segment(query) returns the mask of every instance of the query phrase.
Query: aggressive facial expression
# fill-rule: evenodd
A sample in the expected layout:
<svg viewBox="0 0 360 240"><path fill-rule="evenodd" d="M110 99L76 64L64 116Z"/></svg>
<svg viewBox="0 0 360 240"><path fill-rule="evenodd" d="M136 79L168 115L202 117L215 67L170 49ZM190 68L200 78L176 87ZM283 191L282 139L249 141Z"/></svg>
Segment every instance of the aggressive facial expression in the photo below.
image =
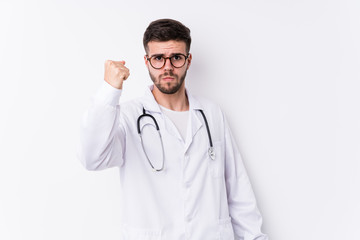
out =
<svg viewBox="0 0 360 240"><path fill-rule="evenodd" d="M147 56L145 56L145 63L148 68L150 76L155 85L159 91L165 94L173 94L177 92L180 88L184 87L184 82L186 75L188 69L191 63L191 53L182 67L178 68L175 67L171 64L170 59L166 59L165 65L161 69L156 69L152 67L148 59L155 56L161 56L166 58L171 57L177 54L182 54L186 56L189 54L186 51L186 44L182 41L177 41L171 40L166 42L150 41L147 46Z"/></svg>

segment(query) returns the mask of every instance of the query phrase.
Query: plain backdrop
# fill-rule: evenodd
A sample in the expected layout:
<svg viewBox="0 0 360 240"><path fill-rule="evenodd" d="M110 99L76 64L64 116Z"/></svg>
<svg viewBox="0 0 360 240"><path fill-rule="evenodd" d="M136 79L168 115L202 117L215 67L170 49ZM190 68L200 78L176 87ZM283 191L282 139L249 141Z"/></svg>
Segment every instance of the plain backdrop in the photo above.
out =
<svg viewBox="0 0 360 240"><path fill-rule="evenodd" d="M96 172L85 171L76 157L81 119L93 94L103 81L103 66L106 59L125 60L131 72L130 78L125 82L122 102L142 95L146 86L151 84L143 59L142 34L150 22L159 18L173 18L181 21L191 29L193 41L191 49L193 61L186 80L187 86L193 94L209 98L219 104L225 112L247 168L264 222L263 230L273 240L318 240L359 239L360 215L360 64L360 2L356 0L307 0L187 1L122 1L118 0L82 1L8 1L0 0L0 239L13 240L72 240L119 239L119 179L117 168Z"/></svg>

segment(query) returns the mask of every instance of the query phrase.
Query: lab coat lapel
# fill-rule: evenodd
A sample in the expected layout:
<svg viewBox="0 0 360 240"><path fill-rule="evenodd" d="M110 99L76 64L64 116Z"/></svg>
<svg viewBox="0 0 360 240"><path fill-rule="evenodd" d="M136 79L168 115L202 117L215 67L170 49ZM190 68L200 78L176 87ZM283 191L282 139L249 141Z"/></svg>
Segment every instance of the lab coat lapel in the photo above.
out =
<svg viewBox="0 0 360 240"><path fill-rule="evenodd" d="M189 102L189 116L186 140L185 141L185 153L193 141L196 134L203 125L200 114L198 110L202 108L198 100L191 95L186 88L186 92ZM148 111L152 114L158 112L161 117L162 122L164 122L164 117L161 110L152 93L153 85L151 85L147 90L144 96L143 95L142 103L146 111ZM167 132L176 137L181 139L179 132L175 128L174 124L164 124Z"/></svg>
<svg viewBox="0 0 360 240"><path fill-rule="evenodd" d="M194 138L196 134L202 126L201 116L199 116L199 111L197 110L202 109L202 108L199 102L190 94L188 90L186 90L189 102L189 109L190 113L186 139L185 144L185 152L186 152L193 141Z"/></svg>
<svg viewBox="0 0 360 240"><path fill-rule="evenodd" d="M179 139L179 141L183 141L181 136L179 132L171 121L172 120L165 121L166 117L163 114L159 106L152 93L152 92L154 85L150 85L146 91L144 96L143 97L142 102L143 106L145 109L147 111L155 117L155 115L161 117L161 124L169 134ZM162 131L161 128L160 131Z"/></svg>
<svg viewBox="0 0 360 240"><path fill-rule="evenodd" d="M143 97L142 96L142 101L141 101L145 110L150 112L153 113L161 113L161 110L152 93L153 85L149 85L151 86L148 86L148 90L147 88Z"/></svg>

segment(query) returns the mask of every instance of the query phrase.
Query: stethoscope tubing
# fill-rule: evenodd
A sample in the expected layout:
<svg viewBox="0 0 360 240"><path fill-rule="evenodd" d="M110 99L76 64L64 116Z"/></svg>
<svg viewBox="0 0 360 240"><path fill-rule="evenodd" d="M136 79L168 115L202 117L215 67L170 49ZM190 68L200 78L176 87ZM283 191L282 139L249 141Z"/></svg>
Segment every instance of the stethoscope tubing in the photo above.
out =
<svg viewBox="0 0 360 240"><path fill-rule="evenodd" d="M156 130L160 131L159 130L159 127L157 122L155 118L150 114L146 114L144 107L143 110L143 114L138 117L137 122L137 126L138 134L142 133L141 132L140 127L140 122L141 118L145 117L149 117L152 118L152 119L156 126Z"/></svg>
<svg viewBox="0 0 360 240"><path fill-rule="evenodd" d="M203 112L203 110L199 109L198 109L202 115L207 129L208 139L209 137L209 143L210 147L214 147L213 146L212 140L209 127L206 116L205 115Z"/></svg>
<svg viewBox="0 0 360 240"><path fill-rule="evenodd" d="M145 108L143 108L143 114L138 117L137 122L137 130L140 137L143 150L144 153L151 167L154 171L162 171L164 167L164 148L162 138L158 124L156 120L151 114L147 114ZM140 122L143 117L150 117L153 121L155 123L156 129L159 135L162 147L162 165L160 169L155 168L148 156L145 150L143 141L142 136L142 131L141 131L144 127L145 126L150 124L151 125L152 124L148 123L144 125L140 129ZM211 135L207 119L203 111L204 110L198 109L200 112L204 120L206 127L208 137L209 141L209 146L208 153L211 159L215 161L215 154Z"/></svg>

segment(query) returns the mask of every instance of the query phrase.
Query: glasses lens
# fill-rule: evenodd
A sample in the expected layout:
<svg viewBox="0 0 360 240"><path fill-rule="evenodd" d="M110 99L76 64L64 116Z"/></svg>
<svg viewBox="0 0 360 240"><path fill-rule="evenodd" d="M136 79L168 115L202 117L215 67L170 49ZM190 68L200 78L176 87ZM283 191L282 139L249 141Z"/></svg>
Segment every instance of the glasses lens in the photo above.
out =
<svg viewBox="0 0 360 240"><path fill-rule="evenodd" d="M183 66L185 64L185 60L186 60L184 55L175 55L170 58L170 59L173 66L178 68Z"/></svg>
<svg viewBox="0 0 360 240"><path fill-rule="evenodd" d="M165 62L165 59L161 56L154 56L150 58L150 62L153 67L156 68L162 68Z"/></svg>

